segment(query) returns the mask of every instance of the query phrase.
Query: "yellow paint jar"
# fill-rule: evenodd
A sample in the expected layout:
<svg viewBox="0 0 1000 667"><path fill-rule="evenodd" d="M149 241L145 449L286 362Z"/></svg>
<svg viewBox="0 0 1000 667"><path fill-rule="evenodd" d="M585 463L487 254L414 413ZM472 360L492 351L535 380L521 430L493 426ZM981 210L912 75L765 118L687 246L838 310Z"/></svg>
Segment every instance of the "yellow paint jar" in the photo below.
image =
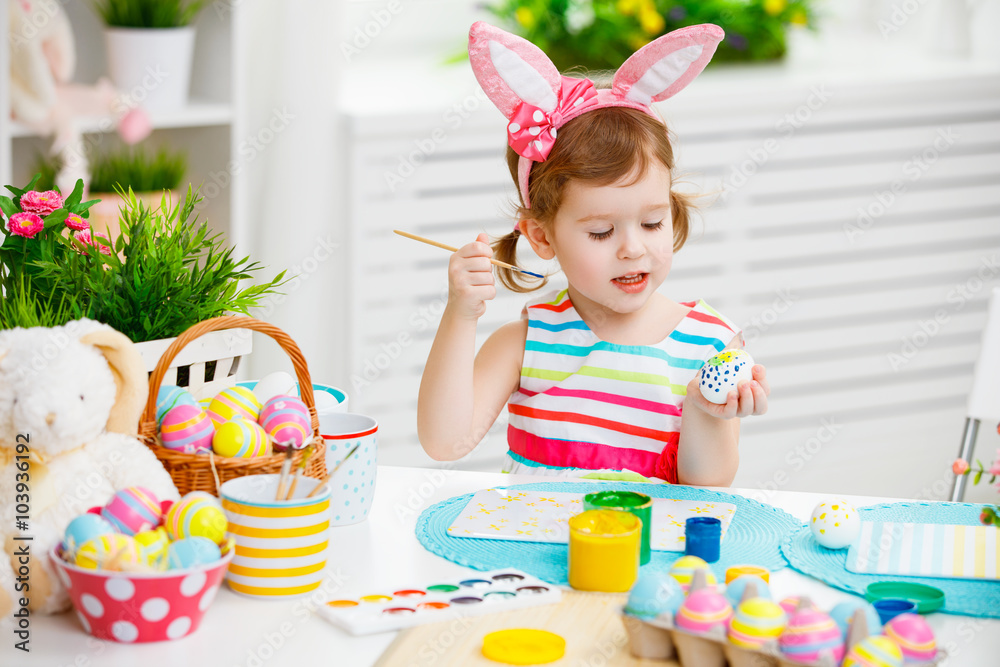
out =
<svg viewBox="0 0 1000 667"><path fill-rule="evenodd" d="M627 592L636 580L639 569L641 522L636 516L627 512L608 510L589 510L570 518L568 559L569 583L574 589L586 591L615 592Z"/></svg>

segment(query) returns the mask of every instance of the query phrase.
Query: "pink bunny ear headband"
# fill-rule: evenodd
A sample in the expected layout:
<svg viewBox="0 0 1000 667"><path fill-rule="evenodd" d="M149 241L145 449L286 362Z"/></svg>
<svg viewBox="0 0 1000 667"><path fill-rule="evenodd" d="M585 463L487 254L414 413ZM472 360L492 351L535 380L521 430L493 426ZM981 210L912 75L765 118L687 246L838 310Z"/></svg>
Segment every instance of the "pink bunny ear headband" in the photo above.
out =
<svg viewBox="0 0 1000 667"><path fill-rule="evenodd" d="M519 154L518 183L524 206L530 208L528 185L532 162L546 160L555 142L557 130L570 120L588 111L608 107L626 107L640 110L660 120L652 111L651 104L671 97L688 85L707 65L724 35L722 28L712 24L690 26L668 33L651 42L632 55L615 73L612 88L598 90L590 80L561 76L552 62L539 48L524 39L483 22L477 22L471 27L469 39L470 60L475 76L489 98L510 122L507 127L509 145Z"/></svg>

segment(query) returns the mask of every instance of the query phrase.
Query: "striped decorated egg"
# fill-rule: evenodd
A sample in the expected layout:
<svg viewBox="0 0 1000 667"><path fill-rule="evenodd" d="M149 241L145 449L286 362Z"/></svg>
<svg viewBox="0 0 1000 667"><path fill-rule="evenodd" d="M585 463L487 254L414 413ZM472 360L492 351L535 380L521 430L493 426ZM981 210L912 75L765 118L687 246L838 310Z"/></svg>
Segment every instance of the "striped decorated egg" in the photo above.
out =
<svg viewBox="0 0 1000 667"><path fill-rule="evenodd" d="M213 421L217 418L223 422L231 420L235 417L242 416L254 422L258 420L262 406L260 402L250 389L240 386L236 386L227 389L216 395L210 404L209 409L213 416Z"/></svg>
<svg viewBox="0 0 1000 667"><path fill-rule="evenodd" d="M801 662L812 662L820 659L821 652L828 652L838 665L844 654L844 638L839 627L829 615L816 609L809 608L793 613L779 640L780 650L788 657Z"/></svg>
<svg viewBox="0 0 1000 667"><path fill-rule="evenodd" d="M741 603L737 608L729 625L728 638L731 643L741 647L753 649L758 648L773 640L777 640L786 626L787 617L784 611L778 604L763 598L751 598Z"/></svg>
<svg viewBox="0 0 1000 667"><path fill-rule="evenodd" d="M137 533L134 537L135 541L139 544L147 562L159 569L165 569L166 559L166 555L170 542L169 536L165 528L161 526L156 529Z"/></svg>
<svg viewBox="0 0 1000 667"><path fill-rule="evenodd" d="M258 423L239 417L223 423L217 427L212 443L212 447L215 453L224 457L230 457L249 458L270 455L270 445L268 435Z"/></svg>
<svg viewBox="0 0 1000 667"><path fill-rule="evenodd" d="M311 418L307 406L300 398L287 395L280 395L274 397L265 403L260 413L259 423L263 428L273 439L275 443L286 443L290 441L293 448L300 448L308 441L312 434Z"/></svg>
<svg viewBox="0 0 1000 667"><path fill-rule="evenodd" d="M145 558L140 546L133 537L117 533L102 535L82 544L77 551L75 561L78 566L89 569L110 569L119 570L132 565L146 564Z"/></svg>
<svg viewBox="0 0 1000 667"><path fill-rule="evenodd" d="M164 518L164 526L172 539L177 540L197 536L204 537L216 543L221 543L224 539L227 526L226 517L217 499L204 492L193 492L186 495L171 506Z"/></svg>
<svg viewBox="0 0 1000 667"><path fill-rule="evenodd" d="M111 524L118 532L131 536L137 533L154 528L159 525L161 518L161 510L159 501L152 492L142 487L135 486L118 491L100 512L101 516Z"/></svg>
<svg viewBox="0 0 1000 667"><path fill-rule="evenodd" d="M799 596L791 596L782 599L779 603L779 605L786 613L790 617L797 611L803 599L806 599L808 608L815 608L815 606L809 598L803 598Z"/></svg>
<svg viewBox="0 0 1000 667"><path fill-rule="evenodd" d="M670 569L669 573L681 586L684 591L687 591L691 583L694 571L700 569L706 570L706 580L709 586L715 586L717 582L714 574L704 560L696 556L686 555L679 558Z"/></svg>
<svg viewBox="0 0 1000 667"><path fill-rule="evenodd" d="M200 406L192 394L183 388L175 385L162 385L158 391L156 405L156 418L157 424L161 424L164 416L168 412L179 405L190 405L196 407Z"/></svg>
<svg viewBox="0 0 1000 667"><path fill-rule="evenodd" d="M211 447L214 430L214 426L206 414L200 407L183 404L175 407L164 415L160 428L160 440L166 448L183 453L194 454L206 453Z"/></svg>
<svg viewBox="0 0 1000 667"><path fill-rule="evenodd" d="M885 625L885 635L895 641L900 648L906 662L932 662L936 656L937 650L936 639L933 631L923 617L912 613L904 613L893 618Z"/></svg>
<svg viewBox="0 0 1000 667"><path fill-rule="evenodd" d="M701 634L707 633L717 628L725 631L733 612L732 608L725 597L714 591L707 589L700 589L690 594L683 602L675 618L675 625L679 628L692 633Z"/></svg>
<svg viewBox="0 0 1000 667"><path fill-rule="evenodd" d="M903 667L903 655L898 645L891 638L881 635L867 637L858 643L850 650L842 663L843 667Z"/></svg>

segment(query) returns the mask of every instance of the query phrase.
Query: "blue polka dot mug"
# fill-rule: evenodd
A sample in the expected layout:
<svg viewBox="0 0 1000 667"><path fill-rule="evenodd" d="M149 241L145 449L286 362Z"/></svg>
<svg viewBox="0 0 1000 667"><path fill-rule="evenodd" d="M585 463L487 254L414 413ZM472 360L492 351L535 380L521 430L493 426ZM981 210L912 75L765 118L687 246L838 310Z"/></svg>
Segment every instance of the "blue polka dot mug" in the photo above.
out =
<svg viewBox="0 0 1000 667"><path fill-rule="evenodd" d="M331 471L340 464L351 450L357 445L359 449L337 471L329 483L332 492L331 501L331 526L340 526L358 523L366 518L371 507L375 487L377 463L377 437L378 425L375 419L364 415L352 413L332 413L319 416L321 435L325 442L325 461L327 470Z"/></svg>

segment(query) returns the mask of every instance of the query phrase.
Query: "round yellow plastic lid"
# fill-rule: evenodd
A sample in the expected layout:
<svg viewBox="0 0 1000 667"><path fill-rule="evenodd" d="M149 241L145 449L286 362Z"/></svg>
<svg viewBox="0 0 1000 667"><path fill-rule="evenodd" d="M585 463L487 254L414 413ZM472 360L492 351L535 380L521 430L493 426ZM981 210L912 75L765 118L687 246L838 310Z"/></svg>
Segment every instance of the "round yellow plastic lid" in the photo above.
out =
<svg viewBox="0 0 1000 667"><path fill-rule="evenodd" d="M497 662L518 665L528 665L548 663L562 658L565 653L566 643L563 637L547 631L532 629L522 629L518 628L492 632L484 637L482 653L487 658Z"/></svg>

